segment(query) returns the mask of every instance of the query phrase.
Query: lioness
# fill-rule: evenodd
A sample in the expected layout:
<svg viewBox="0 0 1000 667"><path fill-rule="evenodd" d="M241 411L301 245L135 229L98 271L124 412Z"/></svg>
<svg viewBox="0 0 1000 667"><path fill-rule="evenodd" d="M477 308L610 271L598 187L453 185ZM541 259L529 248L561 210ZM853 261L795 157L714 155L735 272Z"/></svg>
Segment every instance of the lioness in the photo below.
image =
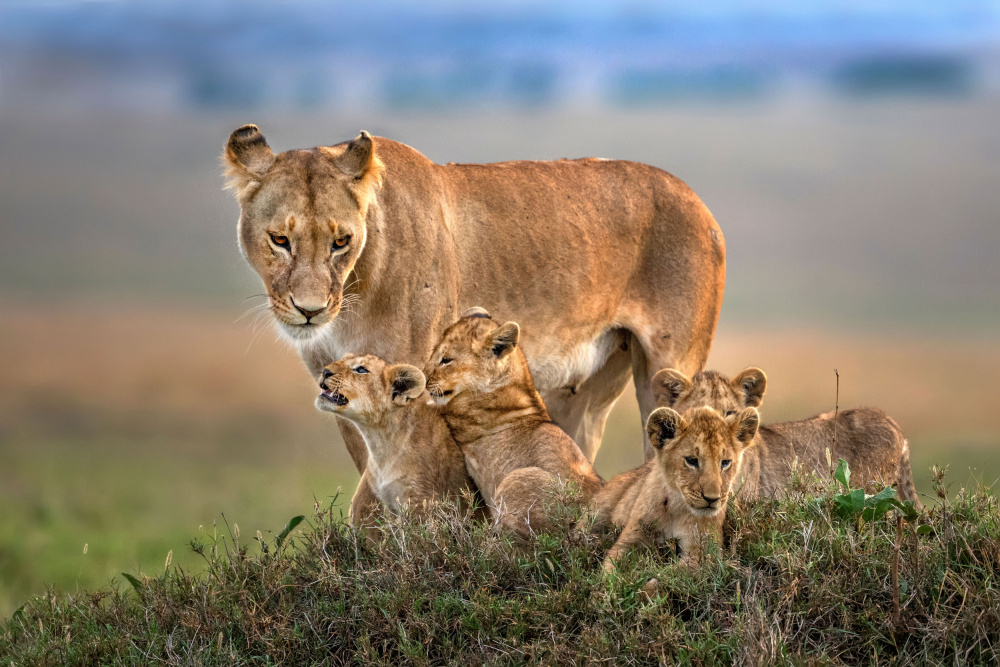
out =
<svg viewBox="0 0 1000 667"><path fill-rule="evenodd" d="M555 501L561 483L573 482L585 503L602 486L602 482L574 441L552 422L532 379L525 356L519 347L520 327L512 321L498 326L482 308L472 308L447 330L432 354L427 371L428 393L441 407L442 414L465 457L467 468L495 519L523 535L551 529L547 505Z"/></svg>
<svg viewBox="0 0 1000 667"><path fill-rule="evenodd" d="M702 537L709 536L721 541L721 531L731 487L739 472L745 449L752 447L759 423L758 412L751 407L724 418L715 410L703 407L693 409L683 415L669 408L659 408L651 414L646 426L647 434L657 452L655 458L635 469L613 477L593 498L588 516L592 530L601 530L612 524L623 530L604 560L604 570L613 570L617 560L628 553L634 545L650 537L658 541L677 537L683 561L689 563L698 557Z"/></svg>
<svg viewBox="0 0 1000 667"><path fill-rule="evenodd" d="M349 420L355 424L363 437L369 459L362 477L380 503L395 513L408 504L417 513L422 512L426 503L449 496L456 497L472 487L463 456L437 409L430 405L425 390L425 375L417 368L405 364L389 365L374 355L349 355L323 369L316 407ZM351 523L358 526L373 514L369 494L356 494L350 510Z"/></svg>
<svg viewBox="0 0 1000 667"><path fill-rule="evenodd" d="M705 366L725 288L725 245L721 230L704 204L682 181L654 167L625 161L591 160L436 165L408 145L362 133L349 143L274 154L256 125L246 125L233 132L224 149L225 174L241 208L238 233L243 254L262 279L280 331L295 344L309 371L317 378L325 365L350 353L372 353L386 359L422 365L447 326L467 307L480 303L498 315L521 322L528 332L522 341L539 389L553 418L593 461L611 406L633 376L643 420L655 406L650 381L655 370L671 366L692 374ZM341 421L343 437L360 472L368 456L358 431Z"/></svg>
<svg viewBox="0 0 1000 667"><path fill-rule="evenodd" d="M921 506L913 483L908 443L896 422L882 411L872 408L844 410L836 415L836 441L833 411L800 421L763 425L756 434L756 446L744 459L742 495L748 497L773 496L786 487L794 460L807 469L826 476L830 473L826 450L834 463L841 458L848 462L852 472L851 481L871 492L878 484L895 485L899 499ZM766 375L759 368L748 368L731 380L716 371L700 372L690 379L680 372L672 369L661 370L654 376L653 384L658 403L683 413L688 409L707 405L728 416L748 406L760 406L766 387Z"/></svg>

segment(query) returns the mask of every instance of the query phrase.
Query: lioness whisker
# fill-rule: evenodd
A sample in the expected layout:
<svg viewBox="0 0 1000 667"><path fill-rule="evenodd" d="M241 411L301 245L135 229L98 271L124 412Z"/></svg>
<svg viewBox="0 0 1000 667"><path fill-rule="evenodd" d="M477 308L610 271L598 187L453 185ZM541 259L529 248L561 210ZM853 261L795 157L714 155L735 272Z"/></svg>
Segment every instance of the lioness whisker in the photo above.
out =
<svg viewBox="0 0 1000 667"><path fill-rule="evenodd" d="M264 303L253 306L248 309L233 321L233 324L236 324L250 315L261 311L268 308L270 304L268 303Z"/></svg>

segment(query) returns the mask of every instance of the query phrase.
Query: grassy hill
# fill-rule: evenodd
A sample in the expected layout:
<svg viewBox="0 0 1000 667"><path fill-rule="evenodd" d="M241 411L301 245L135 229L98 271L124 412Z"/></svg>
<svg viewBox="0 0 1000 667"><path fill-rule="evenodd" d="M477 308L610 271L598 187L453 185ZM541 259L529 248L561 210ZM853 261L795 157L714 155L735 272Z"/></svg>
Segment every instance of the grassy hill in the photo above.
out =
<svg viewBox="0 0 1000 667"><path fill-rule="evenodd" d="M247 535L224 523L191 546L207 563L198 575L170 565L157 577L122 576L118 587L74 595L50 595L34 598L4 623L0 644L4 664L328 664L565 664L600 662L619 664L724 664L995 663L1000 656L1000 508L995 497L983 490L947 495L941 473L937 480L938 503L918 522L909 523L892 511L874 520L838 512L834 488L801 480L795 494L780 501L733 505L727 520L727 544L710 552L697 570L679 566L669 547L636 551L614 575L603 576L598 565L611 537L576 540L546 534L527 544L496 535L490 525L464 521L452 507L442 507L425 523L397 519L383 526L377 540L368 540L348 528L337 510L316 506L312 517L282 536Z"/></svg>

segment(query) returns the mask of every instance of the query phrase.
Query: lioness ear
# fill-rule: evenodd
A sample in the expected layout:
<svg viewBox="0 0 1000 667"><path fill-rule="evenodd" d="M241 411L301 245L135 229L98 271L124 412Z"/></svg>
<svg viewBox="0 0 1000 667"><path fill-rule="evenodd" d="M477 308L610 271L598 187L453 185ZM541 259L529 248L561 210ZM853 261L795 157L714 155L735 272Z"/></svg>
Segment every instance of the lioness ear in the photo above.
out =
<svg viewBox="0 0 1000 667"><path fill-rule="evenodd" d="M468 309L460 316L460 319L471 318L479 318L492 319L488 311L481 307L476 306Z"/></svg>
<svg viewBox="0 0 1000 667"><path fill-rule="evenodd" d="M495 356L501 358L512 352L517 345L519 340L519 325L515 322L507 322L501 326L492 333L491 342L492 351Z"/></svg>
<svg viewBox="0 0 1000 667"><path fill-rule="evenodd" d="M682 430L687 427L687 422L679 413L669 407L659 407L650 414L646 424L646 432L653 447L659 450L677 438Z"/></svg>
<svg viewBox="0 0 1000 667"><path fill-rule="evenodd" d="M651 383L654 399L659 407L673 407L680 396L691 387L691 381L683 374L673 369L662 369L653 376Z"/></svg>
<svg viewBox="0 0 1000 667"><path fill-rule="evenodd" d="M236 191L238 197L243 197L247 190L259 183L274 162L275 156L257 126L249 123L239 128L232 133L225 147L223 157L226 167L227 187Z"/></svg>
<svg viewBox="0 0 1000 667"><path fill-rule="evenodd" d="M391 389L393 402L400 405L404 405L423 394L426 384L426 377L420 370L413 366L403 364L399 364L387 368L385 372Z"/></svg>
<svg viewBox="0 0 1000 667"><path fill-rule="evenodd" d="M744 370L731 380L731 385L736 391L744 396L745 406L750 407L757 407L761 404L766 387L766 376L763 371L758 368L751 367Z"/></svg>
<svg viewBox="0 0 1000 667"><path fill-rule="evenodd" d="M335 164L345 174L357 180L361 180L375 164L375 142L369 133L362 130L358 136L349 142L344 152L334 159Z"/></svg>
<svg viewBox="0 0 1000 667"><path fill-rule="evenodd" d="M759 414L754 407L749 407L726 420L731 422L735 437L746 447L750 446L753 443L759 427Z"/></svg>

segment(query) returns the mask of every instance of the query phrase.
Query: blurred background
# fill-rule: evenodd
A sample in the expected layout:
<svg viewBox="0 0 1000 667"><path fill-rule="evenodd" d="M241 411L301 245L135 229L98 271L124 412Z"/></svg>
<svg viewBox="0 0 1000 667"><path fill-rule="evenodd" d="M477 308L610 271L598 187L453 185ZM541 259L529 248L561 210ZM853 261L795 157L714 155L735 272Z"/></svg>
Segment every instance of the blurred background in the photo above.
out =
<svg viewBox="0 0 1000 667"><path fill-rule="evenodd" d="M263 289L236 246L237 203L223 190L218 158L228 133L245 122L258 123L275 151L337 143L364 129L408 143L438 162L598 156L650 162L683 178L710 207L726 234L729 256L726 298L709 366L731 374L757 364L770 376L764 421L802 418L835 407L835 368L840 372L840 408L876 404L895 416L909 436L919 489L929 491L929 465L951 464L952 491L1000 477L1000 390L1000 3L983 0L926 2L771 1L677 2L386 2L70 1L0 2L0 616L7 616L31 594L99 587L119 572L160 573L169 550L183 567L199 567L186 545L228 519L247 537L280 530L289 517L350 496L357 477L330 418L313 410L314 382L265 318L243 317ZM640 424L630 392L617 405L596 464L605 477L641 462Z"/></svg>

